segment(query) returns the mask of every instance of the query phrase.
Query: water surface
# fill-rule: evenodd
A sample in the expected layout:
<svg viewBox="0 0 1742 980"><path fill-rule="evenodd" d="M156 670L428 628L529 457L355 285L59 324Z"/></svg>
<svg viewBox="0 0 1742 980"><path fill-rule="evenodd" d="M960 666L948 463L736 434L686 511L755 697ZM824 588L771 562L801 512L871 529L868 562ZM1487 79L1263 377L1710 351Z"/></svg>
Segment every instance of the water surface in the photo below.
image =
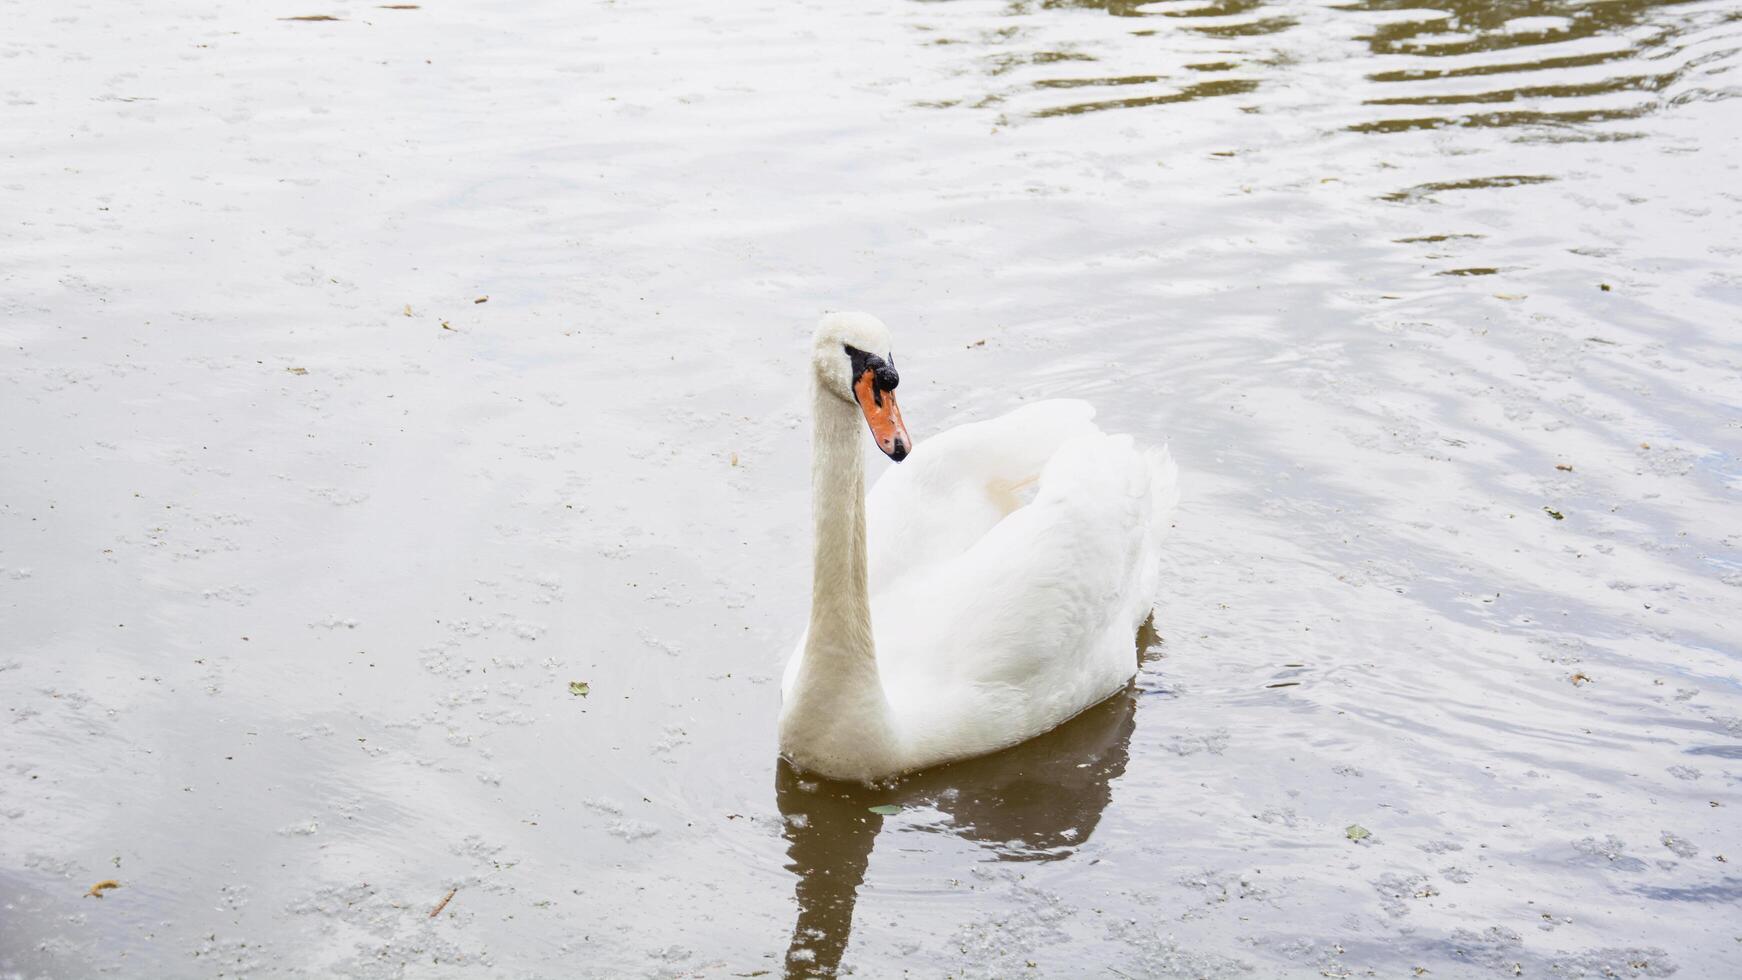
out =
<svg viewBox="0 0 1742 980"><path fill-rule="evenodd" d="M0 525L0 974L36 976L735 976L830 973L967 977L1736 976L1742 857L1742 505L1742 12L1731 2L995 2L367 5L11 3L0 57ZM1186 480L1146 665L1128 693L1034 745L874 792L810 783L775 762L776 679L808 602L806 336L820 311L871 309L895 329L914 437L1050 396L1090 398L1107 426L1171 444Z"/></svg>

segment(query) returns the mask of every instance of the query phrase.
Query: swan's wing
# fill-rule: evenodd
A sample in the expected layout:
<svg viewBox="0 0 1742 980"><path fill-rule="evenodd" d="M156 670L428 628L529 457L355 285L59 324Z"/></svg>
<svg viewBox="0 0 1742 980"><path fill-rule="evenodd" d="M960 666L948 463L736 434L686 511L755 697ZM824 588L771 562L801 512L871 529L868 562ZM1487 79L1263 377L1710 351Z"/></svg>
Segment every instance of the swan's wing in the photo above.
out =
<svg viewBox="0 0 1742 980"><path fill-rule="evenodd" d="M1098 431L1092 421L1094 409L1084 401L1059 399L1033 403L994 419L958 426L918 443L907 460L887 470L868 494L867 532L870 588L873 595L915 570L931 567L963 553L1016 508L1058 450L1071 439Z"/></svg>
<svg viewBox="0 0 1742 980"><path fill-rule="evenodd" d="M1177 471L1166 451L1142 452L1126 437L1092 433L1068 440L1046 465L1035 501L1011 513L958 556L909 575L872 600L880 668L903 727L941 745L993 748L1041 732L1115 692L1136 670L1133 634L1150 607L1159 582L1159 546L1177 497Z"/></svg>

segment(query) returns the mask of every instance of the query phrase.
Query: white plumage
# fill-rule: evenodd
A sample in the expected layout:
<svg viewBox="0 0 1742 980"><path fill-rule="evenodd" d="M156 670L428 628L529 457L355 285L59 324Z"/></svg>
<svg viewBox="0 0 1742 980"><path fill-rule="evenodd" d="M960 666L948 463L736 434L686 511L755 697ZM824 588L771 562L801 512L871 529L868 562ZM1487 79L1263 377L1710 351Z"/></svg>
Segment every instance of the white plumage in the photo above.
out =
<svg viewBox="0 0 1742 980"><path fill-rule="evenodd" d="M919 442L906 460L886 471L864 503L859 428L849 385L843 401L831 353L844 347L888 352L887 333L874 317L840 313L824 319L817 333L817 440L812 452L817 544L811 627L784 672L781 751L800 767L825 776L868 781L999 750L1050 730L1125 687L1138 666L1132 638L1151 610L1159 579L1160 543L1177 499L1177 469L1166 449L1140 450L1129 437L1101 433L1084 401L1056 400L1030 404L994 420L964 425Z"/></svg>

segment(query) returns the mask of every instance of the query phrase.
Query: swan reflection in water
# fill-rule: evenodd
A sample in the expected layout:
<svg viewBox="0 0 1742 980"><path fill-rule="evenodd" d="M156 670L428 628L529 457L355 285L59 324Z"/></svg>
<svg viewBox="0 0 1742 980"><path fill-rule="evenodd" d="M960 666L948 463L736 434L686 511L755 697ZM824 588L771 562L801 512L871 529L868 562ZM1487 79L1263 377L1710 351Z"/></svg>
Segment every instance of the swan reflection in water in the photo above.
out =
<svg viewBox="0 0 1742 980"><path fill-rule="evenodd" d="M1051 861L1067 859L1092 836L1111 797L1111 783L1125 773L1140 689L1136 683L1051 732L1000 753L921 772L887 789L809 779L781 760L776 771L776 794L788 843L789 869L796 874L797 920L785 960L787 978L835 976L850 939L856 898L885 817L869 808L886 804L939 811L948 819L912 830L951 834L986 846L1001 861ZM1144 651L1157 639L1146 623L1137 640Z"/></svg>

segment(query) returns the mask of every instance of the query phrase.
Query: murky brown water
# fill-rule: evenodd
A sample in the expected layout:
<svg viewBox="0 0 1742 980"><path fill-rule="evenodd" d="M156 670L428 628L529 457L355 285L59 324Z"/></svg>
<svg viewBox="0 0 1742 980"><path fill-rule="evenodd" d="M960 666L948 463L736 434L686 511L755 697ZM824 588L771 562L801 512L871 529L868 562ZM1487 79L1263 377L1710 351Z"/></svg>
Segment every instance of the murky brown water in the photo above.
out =
<svg viewBox="0 0 1742 980"><path fill-rule="evenodd" d="M1742 9L1732 2L1159 3L569 4L488 6L0 5L0 638L0 975L476 977L809 975L1007 977L1736 976L1742 951L1742 689ZM871 309L895 328L914 436L1054 395L1092 399L1108 425L1171 442L1187 481L1149 660L1130 693L1031 746L874 792L811 785L775 764L776 677L807 605L806 336L819 311Z"/></svg>

